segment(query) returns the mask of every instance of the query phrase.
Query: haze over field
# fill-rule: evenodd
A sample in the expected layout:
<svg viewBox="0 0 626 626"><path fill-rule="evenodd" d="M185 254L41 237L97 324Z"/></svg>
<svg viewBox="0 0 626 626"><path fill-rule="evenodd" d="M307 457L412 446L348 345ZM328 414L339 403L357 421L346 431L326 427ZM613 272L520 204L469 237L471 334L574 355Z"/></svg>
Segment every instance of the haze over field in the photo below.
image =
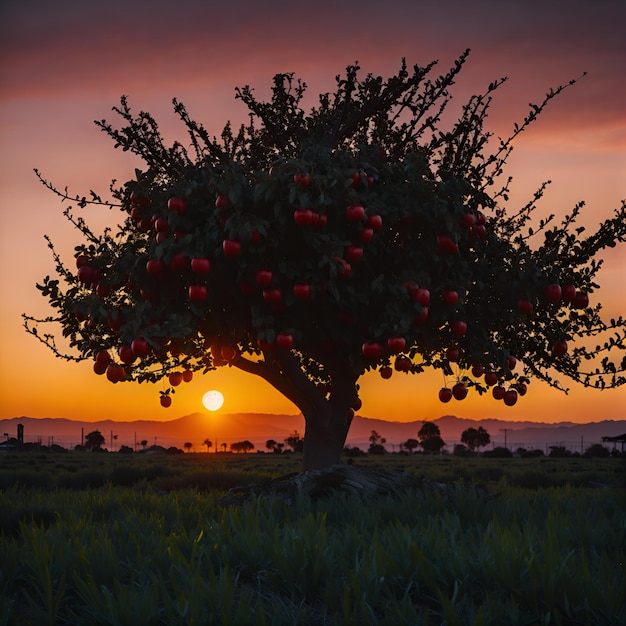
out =
<svg viewBox="0 0 626 626"><path fill-rule="evenodd" d="M315 7L280 1L261 3L239 0L222 5L192 0L140 2L4 1L0 7L0 203L3 213L0 240L0 417L57 415L85 421L137 419L164 421L200 410L202 394L213 388L226 396L223 411L203 417L209 425L226 421L226 415L257 413L293 415L296 408L261 380L226 367L180 387L170 411L159 408L159 385L113 385L92 373L91 364L61 362L22 329L21 312L45 317L50 311L34 285L54 269L43 235L50 235L69 266L79 234L66 223L59 200L39 184L32 171L35 167L62 189L66 184L73 195L94 190L105 196L111 179L126 181L141 164L118 150L91 122L95 119L114 119L111 109L125 93L133 109L153 112L168 140L185 138L171 111L171 99L176 96L211 133L219 133L227 119L244 122L244 106L234 100L234 87L249 84L266 97L273 74L292 70L308 83L311 96L334 88L334 76L358 58L364 72L387 75L396 71L403 56L411 64L439 59L443 72L467 46L473 50L455 89L454 114L471 93L483 91L489 82L506 74L511 78L496 96L488 122L496 135L506 136L527 111L529 102L540 102L547 90L587 72L587 76L551 104L541 118L517 143L508 172L514 176L510 204L521 207L547 178L553 181L540 205L540 216L566 214L580 199L588 202L583 222L592 227L612 213L626 195L626 89L621 79L626 71L626 44L620 30L626 21L626 5L618 0L505 3L494 0L445 0L429 5L405 0L315 3ZM626 389L601 392L575 387L567 396L535 381L515 408L472 394L453 410L473 420L490 415L508 421L581 422L621 419L626 413ZM370 373L360 381L364 415L398 421L435 420L443 411L436 395L443 382L440 372L413 377L395 375L390 382ZM599 293L606 318L626 313L624 282L625 245L608 252ZM89 209L83 215L96 231L119 218L107 210Z"/></svg>

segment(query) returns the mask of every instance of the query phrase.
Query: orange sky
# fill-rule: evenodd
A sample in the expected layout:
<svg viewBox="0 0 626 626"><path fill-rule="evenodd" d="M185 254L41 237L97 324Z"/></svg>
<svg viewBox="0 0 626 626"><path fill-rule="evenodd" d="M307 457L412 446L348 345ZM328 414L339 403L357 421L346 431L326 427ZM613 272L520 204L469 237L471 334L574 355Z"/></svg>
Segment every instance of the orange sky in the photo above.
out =
<svg viewBox="0 0 626 626"><path fill-rule="evenodd" d="M515 177L511 204L525 202L544 179L554 181L540 206L540 214L567 212L579 199L588 202L583 222L591 226L610 215L626 194L626 45L620 29L626 21L626 7L621 0L534 2L441 0L428 6L413 0L318 2L312 4L231 0L225 8L206 1L97 2L4 0L0 6L0 319L0 419L23 415L92 419L171 419L201 409L200 398L206 389L220 389L227 399L222 412L295 412L295 408L262 381L226 368L181 387L170 410L160 409L157 386L113 384L91 374L91 365L61 362L22 330L20 314L46 315L49 311L33 285L53 269L43 235L48 233L69 262L78 235L62 217L62 204L39 184L32 171L35 167L56 184L78 194L93 189L105 194L111 179L128 180L138 162L113 148L112 142L91 123L95 119L115 120L110 110L125 93L133 107L155 114L167 139L186 138L170 110L173 96L212 131L219 133L226 119L241 120L245 110L234 99L234 87L250 84L262 95L276 72L294 71L309 84L311 95L333 88L333 76L358 59L365 71L384 74L395 72L402 56L419 65L439 58L442 71L468 46L473 51L455 91L457 105L498 77L508 75L511 79L497 94L489 121L494 132L505 134L548 89L588 71L588 76L553 102L535 127L518 142L508 172ZM489 398L468 397L463 403L439 404L440 373L382 381L376 374L362 378L363 415L385 419L432 419L451 412L461 417L588 421L625 418L626 389L601 392L576 388L567 396L536 382L513 409ZM626 313L625 279L626 245L608 255L599 293L608 317ZM89 209L84 216L97 231L113 217L107 210Z"/></svg>

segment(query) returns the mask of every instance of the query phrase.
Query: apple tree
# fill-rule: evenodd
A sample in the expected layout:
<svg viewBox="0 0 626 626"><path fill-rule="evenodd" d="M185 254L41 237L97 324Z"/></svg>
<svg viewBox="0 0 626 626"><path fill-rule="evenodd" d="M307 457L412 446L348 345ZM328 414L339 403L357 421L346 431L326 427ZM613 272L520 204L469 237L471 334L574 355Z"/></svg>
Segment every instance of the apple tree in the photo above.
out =
<svg viewBox="0 0 626 626"><path fill-rule="evenodd" d="M174 388L197 373L230 366L261 377L291 401L305 417L303 469L329 466L338 461L355 411L360 408L358 380L367 370L378 370L381 376L416 375L428 368L440 368L453 383L438 392L443 403L487 392L513 406L534 377L562 390L561 377L600 388L624 384L624 319L602 320L595 279L603 250L625 240L626 210L624 204L590 235L577 223L582 203L563 219L535 220L533 213L544 187L523 207L510 207L504 169L514 140L569 83L550 91L504 139L494 140L484 126L494 93L506 79L497 80L465 103L455 122L447 123L452 87L468 56L467 50L446 73L433 75L436 63L409 68L404 60L392 77L362 76L356 63L336 78L336 88L305 108L306 85L291 74L275 75L269 100L259 100L250 86L235 90L235 97L248 108L249 121L235 129L229 122L216 138L175 99L173 105L187 133L186 143L165 144L154 118L146 112L133 113L125 96L114 110L122 118L118 127L104 120L95 122L122 149L138 156L142 165L125 184L111 183L111 201L97 195L71 197L37 174L45 185L80 208L101 203L120 213L119 224L96 235L71 205L64 213L84 237L76 249L75 268L64 265L51 242L57 273L37 286L56 312L44 321L25 316L25 328L65 359L92 359L95 372L114 382L168 380L160 402L169 407ZM40 329L43 321L60 324L67 350Z"/></svg>

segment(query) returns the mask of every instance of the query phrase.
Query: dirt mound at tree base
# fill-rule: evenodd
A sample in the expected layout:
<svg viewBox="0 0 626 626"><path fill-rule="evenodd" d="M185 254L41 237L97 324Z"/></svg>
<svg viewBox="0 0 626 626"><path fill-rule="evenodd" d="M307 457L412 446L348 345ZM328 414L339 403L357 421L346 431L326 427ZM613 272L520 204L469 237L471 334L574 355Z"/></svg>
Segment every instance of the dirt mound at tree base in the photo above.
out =
<svg viewBox="0 0 626 626"><path fill-rule="evenodd" d="M336 492L343 492L371 499L383 496L397 494L408 489L427 489L444 494L452 487L446 484L429 482L403 471L367 468L346 464L336 464L327 468L289 474L259 485L252 485L237 487L229 490L227 494L220 499L220 504L227 505L241 503L253 495L273 495L291 505L299 496L307 495L313 499L326 497Z"/></svg>

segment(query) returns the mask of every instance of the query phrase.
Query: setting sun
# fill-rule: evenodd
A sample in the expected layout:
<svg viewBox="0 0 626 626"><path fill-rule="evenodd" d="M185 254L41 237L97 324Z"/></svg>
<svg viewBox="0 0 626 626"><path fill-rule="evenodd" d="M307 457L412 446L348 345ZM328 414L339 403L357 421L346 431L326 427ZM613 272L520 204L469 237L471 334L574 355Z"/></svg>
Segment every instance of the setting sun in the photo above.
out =
<svg viewBox="0 0 626 626"><path fill-rule="evenodd" d="M204 394L202 398L202 402L206 409L210 411L214 411L219 410L222 406L224 402L224 398L223 394L218 391L214 390L210 390Z"/></svg>

